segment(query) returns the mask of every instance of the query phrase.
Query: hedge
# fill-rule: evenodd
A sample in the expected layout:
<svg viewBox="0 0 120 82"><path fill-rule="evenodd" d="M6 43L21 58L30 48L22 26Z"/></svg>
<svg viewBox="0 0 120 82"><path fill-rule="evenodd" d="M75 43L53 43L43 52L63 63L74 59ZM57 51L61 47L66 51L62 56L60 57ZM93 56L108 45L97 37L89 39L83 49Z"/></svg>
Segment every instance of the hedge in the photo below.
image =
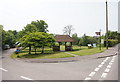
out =
<svg viewBox="0 0 120 82"><path fill-rule="evenodd" d="M118 40L114 40L110 39L108 41L108 47L112 47L116 45L117 43L118 45ZM106 41L104 41L104 46L106 46Z"/></svg>

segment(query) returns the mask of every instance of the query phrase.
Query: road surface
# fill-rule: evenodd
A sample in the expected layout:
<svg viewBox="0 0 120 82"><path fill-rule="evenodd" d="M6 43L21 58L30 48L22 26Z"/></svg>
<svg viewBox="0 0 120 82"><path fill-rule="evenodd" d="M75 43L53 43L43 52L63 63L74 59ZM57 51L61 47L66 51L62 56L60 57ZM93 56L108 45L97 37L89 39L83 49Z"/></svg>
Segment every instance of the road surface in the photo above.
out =
<svg viewBox="0 0 120 82"><path fill-rule="evenodd" d="M70 62L52 63L35 63L25 62L20 60L14 59L9 58L10 54L14 52L14 49L10 49L3 52L3 58L0 58L0 63L2 60L2 65L0 65L0 74L2 71L2 80L118 80L118 55L103 58L93 59L89 59L78 61Z"/></svg>

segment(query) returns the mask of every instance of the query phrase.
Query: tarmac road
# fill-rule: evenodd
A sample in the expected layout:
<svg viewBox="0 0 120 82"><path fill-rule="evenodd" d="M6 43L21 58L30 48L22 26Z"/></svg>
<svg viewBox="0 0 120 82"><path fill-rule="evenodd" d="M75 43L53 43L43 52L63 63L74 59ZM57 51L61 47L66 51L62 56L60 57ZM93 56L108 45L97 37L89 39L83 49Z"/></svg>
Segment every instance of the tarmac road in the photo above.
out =
<svg viewBox="0 0 120 82"><path fill-rule="evenodd" d="M10 58L9 55L14 52L14 49L10 49L3 52L3 58L0 59L1 60L3 65L0 65L0 73L2 70L2 80L118 80L118 55L110 56L111 57L96 58L86 59L78 61L70 62L52 63L36 63L26 62L16 59L15 60Z"/></svg>

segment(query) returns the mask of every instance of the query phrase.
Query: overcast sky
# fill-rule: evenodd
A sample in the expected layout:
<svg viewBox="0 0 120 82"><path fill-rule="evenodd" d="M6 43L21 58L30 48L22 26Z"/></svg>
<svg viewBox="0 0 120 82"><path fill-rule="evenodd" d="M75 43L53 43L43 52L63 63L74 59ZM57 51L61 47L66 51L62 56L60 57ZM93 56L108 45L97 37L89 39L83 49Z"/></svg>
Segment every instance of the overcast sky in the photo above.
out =
<svg viewBox="0 0 120 82"><path fill-rule="evenodd" d="M79 37L80 36L83 36L83 34L92 35L90 36L95 36L95 32L100 30L101 29L103 35L105 32L105 0L0 0L0 24L4 26L4 30L15 30L19 31L23 29L26 25L31 23L31 21L42 20L43 20L47 23L49 27L48 26L49 33L59 34L63 34L63 28L68 25L73 25L74 30L73 31L72 33L77 33ZM117 31L118 29L118 0L108 0L109 18L109 30Z"/></svg>

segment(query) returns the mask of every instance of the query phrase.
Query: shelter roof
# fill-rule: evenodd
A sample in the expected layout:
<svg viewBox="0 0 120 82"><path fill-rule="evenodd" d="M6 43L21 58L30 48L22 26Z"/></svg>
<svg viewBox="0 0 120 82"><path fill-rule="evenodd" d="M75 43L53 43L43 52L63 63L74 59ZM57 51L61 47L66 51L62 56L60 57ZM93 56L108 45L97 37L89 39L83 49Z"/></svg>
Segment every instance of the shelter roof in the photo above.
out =
<svg viewBox="0 0 120 82"><path fill-rule="evenodd" d="M74 42L74 40L68 35L56 35L55 38L56 42Z"/></svg>

